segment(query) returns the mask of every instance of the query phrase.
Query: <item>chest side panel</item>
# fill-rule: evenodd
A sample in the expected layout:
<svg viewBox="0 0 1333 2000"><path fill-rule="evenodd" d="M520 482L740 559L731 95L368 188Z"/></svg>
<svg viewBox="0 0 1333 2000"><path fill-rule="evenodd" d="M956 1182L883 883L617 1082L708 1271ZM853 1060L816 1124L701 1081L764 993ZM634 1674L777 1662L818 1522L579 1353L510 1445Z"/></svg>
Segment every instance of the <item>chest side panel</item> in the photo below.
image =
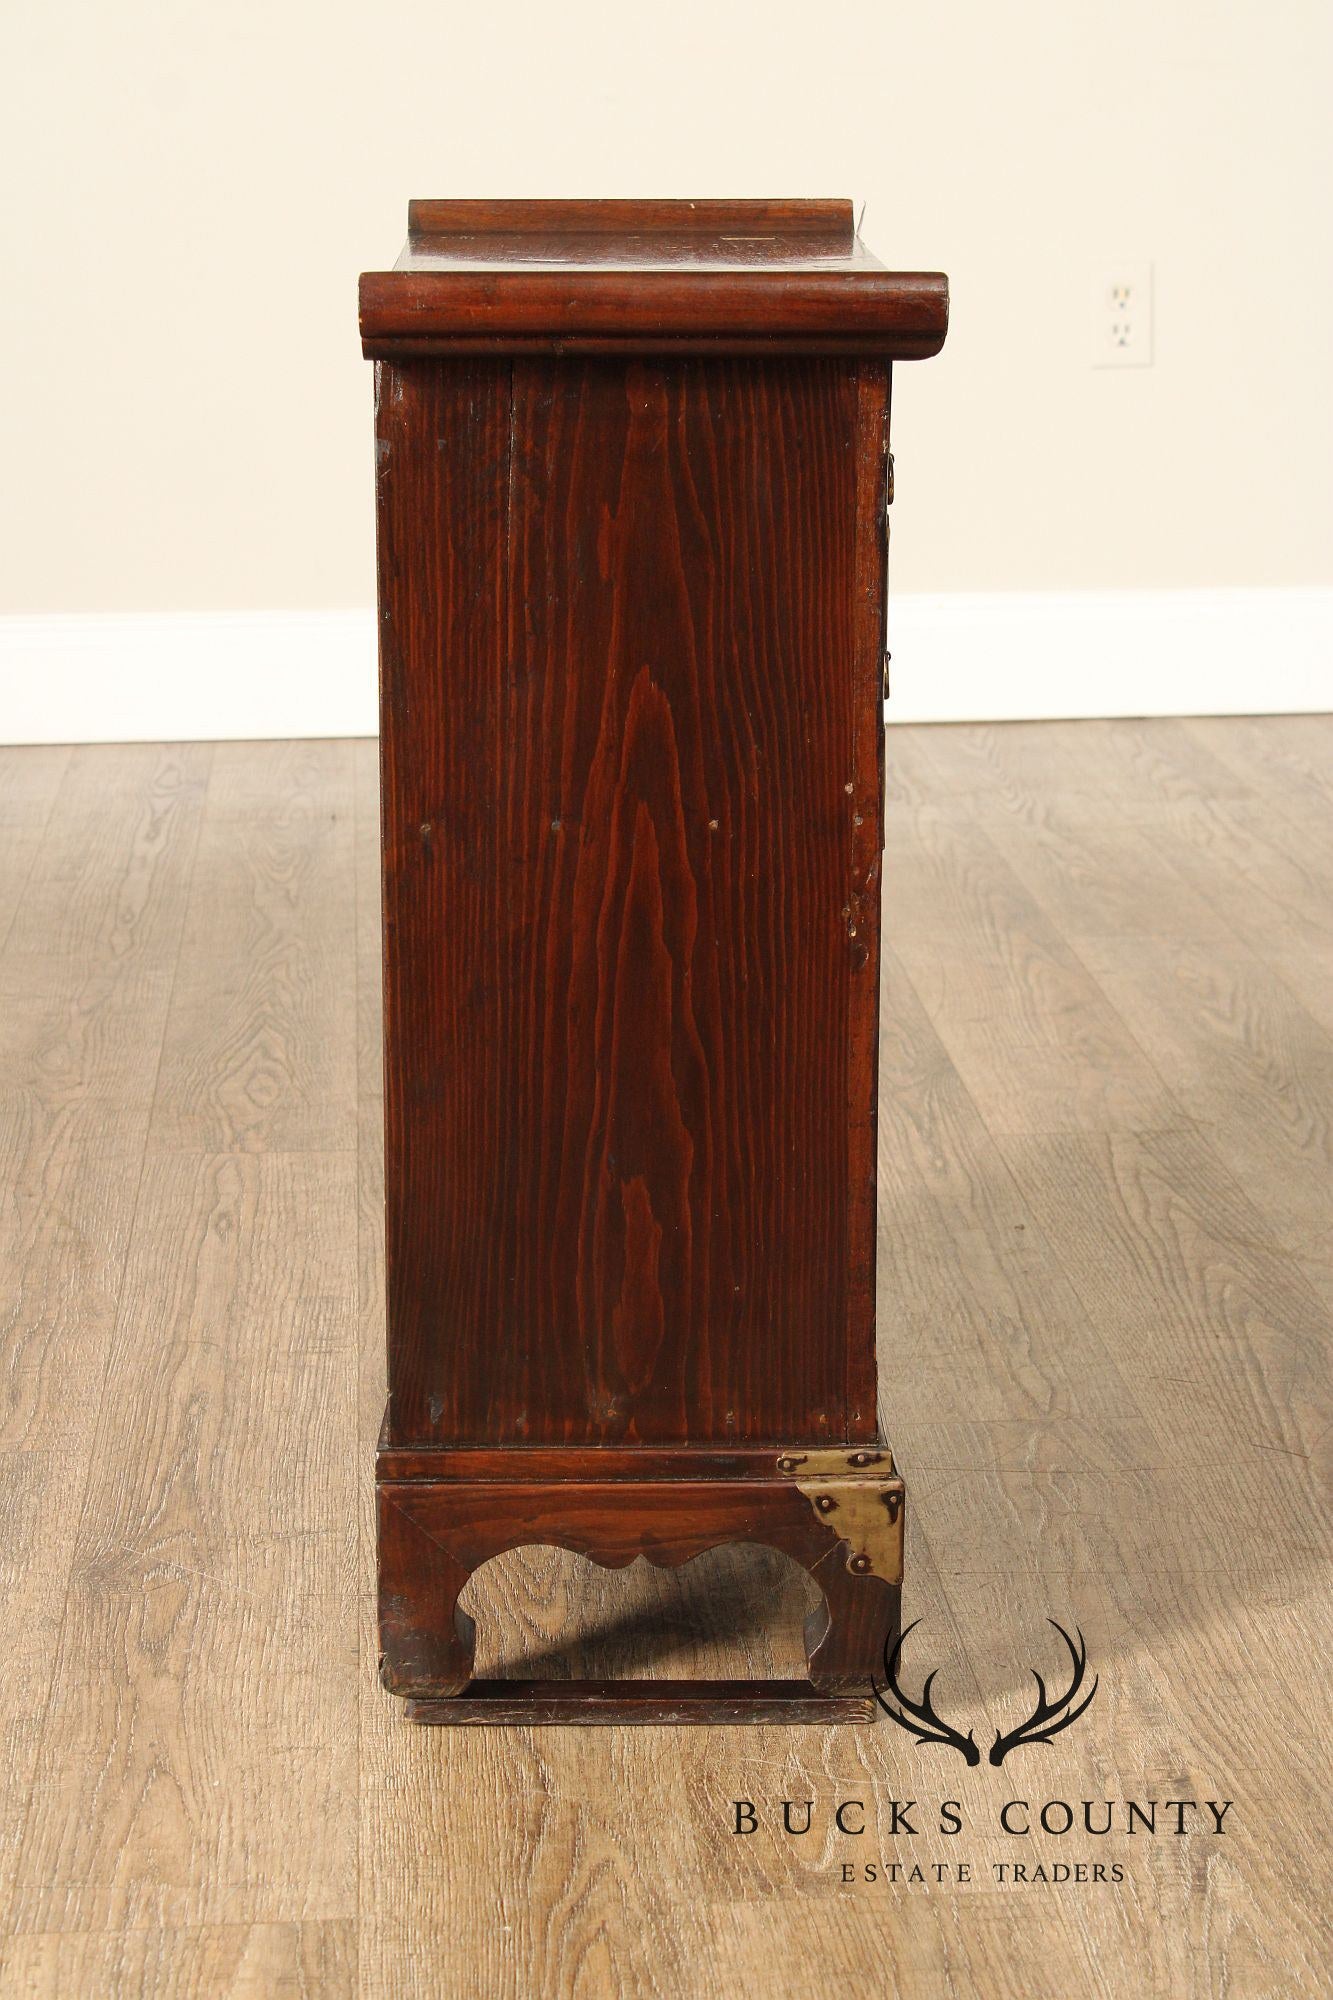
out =
<svg viewBox="0 0 1333 2000"><path fill-rule="evenodd" d="M379 413L386 967L386 1091L391 1427L399 1439L534 1442L865 1438L873 1433L873 1108L877 943L880 519L885 370L842 360L643 359L425 361L383 369Z"/></svg>

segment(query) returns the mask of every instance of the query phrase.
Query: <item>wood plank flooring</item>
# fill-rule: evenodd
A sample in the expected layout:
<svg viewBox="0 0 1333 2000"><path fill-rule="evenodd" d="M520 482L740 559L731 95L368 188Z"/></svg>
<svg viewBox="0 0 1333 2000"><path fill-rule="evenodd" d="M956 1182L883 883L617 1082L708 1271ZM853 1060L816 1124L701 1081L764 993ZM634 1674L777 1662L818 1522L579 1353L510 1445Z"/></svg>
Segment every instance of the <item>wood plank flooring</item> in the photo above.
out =
<svg viewBox="0 0 1333 2000"><path fill-rule="evenodd" d="M1327 1859L1333 1359L1333 717L896 729L889 736L878 1280L884 1418L909 1482L908 1683L937 1666L936 1701L982 1743L1027 1712L1031 1667L1060 1676L1050 1617L1081 1625L1101 1685L1089 1714L1051 1744L974 1768L895 1729L413 1731L375 1681L371 1453L384 1397L375 746L325 743L0 750L0 1803L0 1992L7 1996L645 1996L654 2000L847 1992L994 2000L1311 1995L1328 1991ZM563 1553L524 1550L471 1584L481 1672L794 1674L812 1585L774 1554L723 1550L682 1572L600 1572ZM1140 1832L1006 1835L996 1817L1010 1800L1233 1800L1223 1832ZM1014 1880L1014 1865L1095 1864L1106 1880ZM808 1834L782 1832L782 1800L815 1802ZM735 1798L757 1802L758 1831L733 1833ZM941 1801L957 1800L963 1831L941 1832Z"/></svg>

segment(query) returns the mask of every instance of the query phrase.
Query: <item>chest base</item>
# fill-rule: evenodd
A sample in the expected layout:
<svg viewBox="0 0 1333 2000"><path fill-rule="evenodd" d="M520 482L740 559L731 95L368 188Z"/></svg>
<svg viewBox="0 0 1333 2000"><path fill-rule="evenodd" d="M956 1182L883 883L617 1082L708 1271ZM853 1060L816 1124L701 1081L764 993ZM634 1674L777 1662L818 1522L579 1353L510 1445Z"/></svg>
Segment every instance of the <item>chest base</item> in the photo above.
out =
<svg viewBox="0 0 1333 2000"><path fill-rule="evenodd" d="M407 1698L409 1718L424 1723L626 1723L866 1720L874 1713L868 1692L899 1632L905 1494L887 1447L873 1443L838 1447L425 1448L382 1445L378 1463L380 1678L391 1693ZM749 1542L776 1548L803 1566L822 1594L804 1627L807 1681L477 1681L473 1674L475 1625L458 1601L466 1582L484 1563L517 1547L541 1545L565 1547L608 1569L640 1560L673 1569L720 1545Z"/></svg>

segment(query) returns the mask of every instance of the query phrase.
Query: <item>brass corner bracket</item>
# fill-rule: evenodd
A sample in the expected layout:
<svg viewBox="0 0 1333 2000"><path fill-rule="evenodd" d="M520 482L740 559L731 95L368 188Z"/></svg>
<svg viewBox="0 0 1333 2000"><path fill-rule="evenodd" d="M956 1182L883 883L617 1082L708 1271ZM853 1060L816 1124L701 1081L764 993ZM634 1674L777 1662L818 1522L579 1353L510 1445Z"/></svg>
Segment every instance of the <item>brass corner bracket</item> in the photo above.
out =
<svg viewBox="0 0 1333 2000"><path fill-rule="evenodd" d="M872 1574L894 1584L902 1581L904 1484L896 1475L891 1453L884 1447L844 1447L784 1453L777 1460L777 1472L791 1479L815 1512L845 1544L847 1569L856 1574Z"/></svg>

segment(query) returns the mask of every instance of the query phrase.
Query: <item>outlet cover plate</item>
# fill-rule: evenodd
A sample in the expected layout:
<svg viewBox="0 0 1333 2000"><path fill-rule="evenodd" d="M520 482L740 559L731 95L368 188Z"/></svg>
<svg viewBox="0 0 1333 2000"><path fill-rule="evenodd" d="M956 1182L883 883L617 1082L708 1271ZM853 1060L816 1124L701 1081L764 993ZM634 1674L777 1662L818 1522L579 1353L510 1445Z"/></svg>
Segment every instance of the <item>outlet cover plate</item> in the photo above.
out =
<svg viewBox="0 0 1333 2000"><path fill-rule="evenodd" d="M1125 261L1100 264L1091 276L1091 360L1094 368L1150 367L1153 359L1153 264L1149 261Z"/></svg>

